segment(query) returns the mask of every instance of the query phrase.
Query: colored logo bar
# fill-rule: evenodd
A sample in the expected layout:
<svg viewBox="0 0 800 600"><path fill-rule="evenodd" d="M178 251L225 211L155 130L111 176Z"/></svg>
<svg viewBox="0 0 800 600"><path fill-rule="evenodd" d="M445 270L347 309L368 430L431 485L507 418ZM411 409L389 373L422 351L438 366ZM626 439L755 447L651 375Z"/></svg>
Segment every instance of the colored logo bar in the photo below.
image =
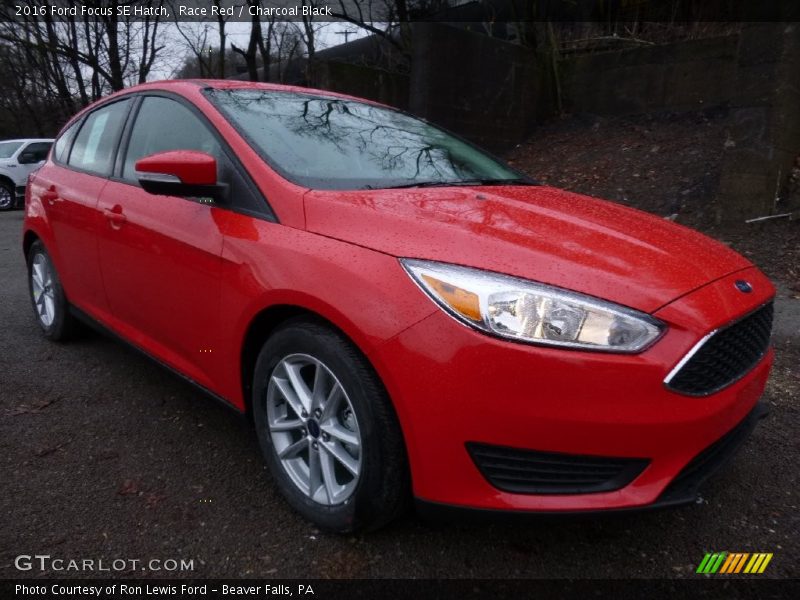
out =
<svg viewBox="0 0 800 600"><path fill-rule="evenodd" d="M703 574L760 574L764 572L767 566L773 557L773 553L738 553L722 551L724 552L707 553L697 568L696 573Z"/></svg>

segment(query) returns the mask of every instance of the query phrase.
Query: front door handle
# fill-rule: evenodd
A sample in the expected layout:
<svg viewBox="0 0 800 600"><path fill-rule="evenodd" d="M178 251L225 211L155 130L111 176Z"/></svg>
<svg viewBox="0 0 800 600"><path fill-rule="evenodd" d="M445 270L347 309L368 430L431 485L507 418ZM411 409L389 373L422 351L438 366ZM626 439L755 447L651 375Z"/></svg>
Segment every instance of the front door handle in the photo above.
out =
<svg viewBox="0 0 800 600"><path fill-rule="evenodd" d="M127 220L126 216L122 213L122 209L120 205L116 205L111 209L103 209L103 214L109 221L112 227L118 230Z"/></svg>

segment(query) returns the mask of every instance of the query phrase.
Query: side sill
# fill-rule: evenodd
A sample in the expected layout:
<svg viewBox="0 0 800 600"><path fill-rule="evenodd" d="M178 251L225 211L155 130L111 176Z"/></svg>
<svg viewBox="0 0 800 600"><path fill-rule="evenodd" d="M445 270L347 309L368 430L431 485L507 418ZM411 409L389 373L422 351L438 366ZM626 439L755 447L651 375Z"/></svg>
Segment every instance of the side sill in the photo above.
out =
<svg viewBox="0 0 800 600"><path fill-rule="evenodd" d="M69 308L71 314L83 323L94 330L106 336L131 348L152 361L190 385L202 394L219 403L239 416L244 418L247 414L221 396L213 392L182 373L126 339L81 310L72 305Z"/></svg>

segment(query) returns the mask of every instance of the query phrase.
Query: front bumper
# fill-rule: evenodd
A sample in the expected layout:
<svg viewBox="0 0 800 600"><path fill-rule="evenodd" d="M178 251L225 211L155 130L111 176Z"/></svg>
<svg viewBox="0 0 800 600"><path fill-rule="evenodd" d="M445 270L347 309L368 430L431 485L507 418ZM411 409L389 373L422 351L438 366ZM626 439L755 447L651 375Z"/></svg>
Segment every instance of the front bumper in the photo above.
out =
<svg viewBox="0 0 800 600"><path fill-rule="evenodd" d="M760 412L753 410L766 385L773 358L771 350L742 378L717 393L698 399L671 391L663 384L666 376L684 355L707 333L751 311L768 301L775 292L768 280L754 268L718 280L660 309L654 314L669 325L669 330L656 344L638 356L563 350L505 342L476 332L439 311L384 344L374 359L395 403L405 436L415 497L429 506L444 505L491 511L586 512L675 505L691 501L717 460L684 479L694 459L731 431L750 431ZM620 489L581 494L526 494L499 490L482 475L466 449L469 443L587 456L645 459L649 462L637 477ZM744 276L754 287L752 294L741 294L733 283ZM724 454L729 455L747 435L742 435Z"/></svg>
<svg viewBox="0 0 800 600"><path fill-rule="evenodd" d="M506 511L494 509L477 509L428 501L417 498L415 501L417 512L426 518L438 520L459 519L496 520L507 517L554 517L609 516L652 511L694 503L699 497L700 488L707 480L727 465L752 432L759 421L767 416L769 410L760 402L737 426L693 459L667 487L655 502L644 506L589 510L555 511Z"/></svg>

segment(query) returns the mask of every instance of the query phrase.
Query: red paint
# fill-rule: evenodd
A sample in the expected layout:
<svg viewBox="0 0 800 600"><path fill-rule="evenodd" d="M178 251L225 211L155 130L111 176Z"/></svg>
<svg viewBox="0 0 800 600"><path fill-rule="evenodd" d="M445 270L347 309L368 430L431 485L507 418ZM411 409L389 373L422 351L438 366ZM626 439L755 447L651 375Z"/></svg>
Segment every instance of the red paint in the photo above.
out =
<svg viewBox="0 0 800 600"><path fill-rule="evenodd" d="M385 344L373 360L384 367L384 380L399 411L407 438L416 496L430 500L472 507L535 510L574 510L636 506L653 503L675 475L696 455L738 423L753 407L763 391L772 361L771 355L743 380L707 398L688 397L668 390L663 384L664 377L702 336L732 318L745 314L769 299L773 292L769 281L753 267L745 272L719 280L660 310L655 314L671 326L663 338L643 353L631 356L540 348L492 339L461 325L440 311ZM573 496L529 496L504 493L490 486L474 468L463 441L477 441L506 446L591 455L649 457L651 465L627 487L614 492ZM737 291L732 282L743 276L761 291L747 296Z"/></svg>
<svg viewBox="0 0 800 600"><path fill-rule="evenodd" d="M178 177L182 183L192 185L214 185L217 181L217 167L216 160L211 156L202 152L187 150L154 153L135 162L136 171L147 173L172 175Z"/></svg>
<svg viewBox="0 0 800 600"><path fill-rule="evenodd" d="M153 196L134 185L76 172L49 161L33 176L26 203L25 231L41 238L51 253L70 301L117 333L240 408L244 408L241 355L247 329L259 313L274 306L296 306L314 312L337 326L366 354L387 387L401 421L410 460L415 495L428 500L483 508L567 510L639 506L653 502L686 463L743 418L763 391L772 360L770 354L743 379L711 397L697 399L666 390L663 378L704 334L751 311L774 295L772 284L744 258L697 232L622 206L547 187L442 188L341 192L308 190L283 179L265 163L206 100L197 81L149 83L126 91L168 90L193 102L223 136L277 216L279 224L215 206L167 196ZM396 257L424 258L501 272L590 294L653 314L669 326L662 339L636 356L585 352L512 343L484 335L456 322L424 295L403 270ZM570 453L651 458L651 465L627 487L615 492L573 496L536 496L502 493L488 484L474 467L463 445L468 441ZM210 184L210 157L196 152L168 152L138 161L137 170L178 175L185 183ZM208 86L290 88L227 81L201 83ZM744 277L756 288L750 295L737 292L731 282Z"/></svg>
<svg viewBox="0 0 800 600"><path fill-rule="evenodd" d="M746 259L702 234L638 210L549 187L496 187L480 189L448 188L340 192L310 191L305 198L308 230L399 256L428 259L483 268L583 292L650 313L672 300L719 277L751 265Z"/></svg>

